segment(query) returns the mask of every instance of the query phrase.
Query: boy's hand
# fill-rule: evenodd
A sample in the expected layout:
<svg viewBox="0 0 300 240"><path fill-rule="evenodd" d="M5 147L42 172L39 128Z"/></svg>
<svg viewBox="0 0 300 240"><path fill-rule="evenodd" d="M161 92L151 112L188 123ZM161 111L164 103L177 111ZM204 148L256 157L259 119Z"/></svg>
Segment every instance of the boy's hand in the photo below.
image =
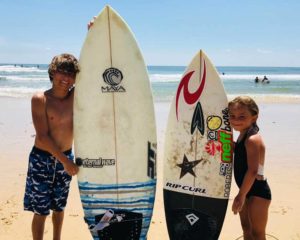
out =
<svg viewBox="0 0 300 240"><path fill-rule="evenodd" d="M78 166L72 162L71 161L67 161L67 162L63 164L64 168L68 175L69 174L71 176L73 176L77 174L79 170Z"/></svg>
<svg viewBox="0 0 300 240"><path fill-rule="evenodd" d="M96 16L94 16L92 20L89 22L87 26L88 30L92 27L96 18Z"/></svg>

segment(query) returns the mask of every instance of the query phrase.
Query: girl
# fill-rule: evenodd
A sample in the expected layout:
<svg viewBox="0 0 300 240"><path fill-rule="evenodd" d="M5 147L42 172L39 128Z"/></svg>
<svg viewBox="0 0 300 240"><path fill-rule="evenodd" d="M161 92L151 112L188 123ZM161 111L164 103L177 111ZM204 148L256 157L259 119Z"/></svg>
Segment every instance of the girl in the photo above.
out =
<svg viewBox="0 0 300 240"><path fill-rule="evenodd" d="M265 240L265 232L268 216L268 211L271 200L271 192L268 184L264 177L265 147L263 140L259 133L258 134L259 129L256 123L259 111L258 107L254 100L249 97L241 96L229 102L229 121L234 130L241 132L235 144L234 157L234 174L235 180L239 188L239 193L235 198L232 206L232 210L235 214L239 212L244 238L246 240Z"/></svg>

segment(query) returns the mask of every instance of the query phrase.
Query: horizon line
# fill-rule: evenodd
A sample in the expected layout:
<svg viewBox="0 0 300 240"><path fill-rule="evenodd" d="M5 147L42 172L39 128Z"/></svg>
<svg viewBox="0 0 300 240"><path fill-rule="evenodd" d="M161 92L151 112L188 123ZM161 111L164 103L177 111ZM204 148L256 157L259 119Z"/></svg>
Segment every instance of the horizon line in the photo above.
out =
<svg viewBox="0 0 300 240"><path fill-rule="evenodd" d="M262 68L269 68L267 67L274 68L300 68L300 66L269 66L263 65L265 66L246 65L213 65L216 67L245 67ZM2 63L1 61L0 66L3 65L49 65L50 63L14 63ZM182 67L186 68L188 65L160 65L148 64L150 65L146 65L146 67Z"/></svg>

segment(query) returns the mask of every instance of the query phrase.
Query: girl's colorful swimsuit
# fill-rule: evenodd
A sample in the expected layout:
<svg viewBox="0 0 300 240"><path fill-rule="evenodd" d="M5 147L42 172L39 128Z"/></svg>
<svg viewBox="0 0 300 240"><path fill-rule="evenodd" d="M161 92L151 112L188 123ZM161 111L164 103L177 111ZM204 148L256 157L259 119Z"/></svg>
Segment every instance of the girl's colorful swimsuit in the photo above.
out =
<svg viewBox="0 0 300 240"><path fill-rule="evenodd" d="M243 182L244 177L248 169L247 160L247 154L245 144L245 142L247 138L247 133L244 138L240 141L235 144L234 155L234 174L235 180L239 188L240 188ZM255 196L270 200L271 200L271 191L269 186L267 182L267 180L258 180L256 178L251 188L247 194L247 199L251 196Z"/></svg>

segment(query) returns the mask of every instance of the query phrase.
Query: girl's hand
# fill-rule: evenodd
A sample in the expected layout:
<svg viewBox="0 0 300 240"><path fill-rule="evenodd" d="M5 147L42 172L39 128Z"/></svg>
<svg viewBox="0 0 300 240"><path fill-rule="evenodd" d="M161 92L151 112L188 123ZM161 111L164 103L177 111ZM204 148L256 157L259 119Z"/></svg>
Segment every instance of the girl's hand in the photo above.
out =
<svg viewBox="0 0 300 240"><path fill-rule="evenodd" d="M232 205L232 210L234 214L236 214L241 211L242 211L242 209L244 205L245 201L245 197L247 196L238 194L235 198Z"/></svg>

